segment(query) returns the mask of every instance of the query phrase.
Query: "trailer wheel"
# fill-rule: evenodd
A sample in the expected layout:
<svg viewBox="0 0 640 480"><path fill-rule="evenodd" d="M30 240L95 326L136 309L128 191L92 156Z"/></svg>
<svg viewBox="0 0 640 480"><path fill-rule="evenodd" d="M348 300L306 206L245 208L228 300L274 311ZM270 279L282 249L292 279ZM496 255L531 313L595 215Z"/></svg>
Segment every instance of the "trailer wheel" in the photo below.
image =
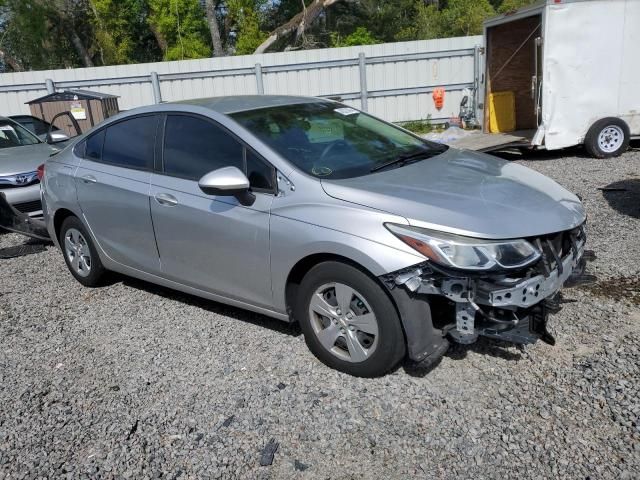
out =
<svg viewBox="0 0 640 480"><path fill-rule="evenodd" d="M606 158L617 157L627 150L630 140L630 131L628 125L621 119L612 117L599 120L590 128L585 138L585 147L590 156L597 158Z"/></svg>

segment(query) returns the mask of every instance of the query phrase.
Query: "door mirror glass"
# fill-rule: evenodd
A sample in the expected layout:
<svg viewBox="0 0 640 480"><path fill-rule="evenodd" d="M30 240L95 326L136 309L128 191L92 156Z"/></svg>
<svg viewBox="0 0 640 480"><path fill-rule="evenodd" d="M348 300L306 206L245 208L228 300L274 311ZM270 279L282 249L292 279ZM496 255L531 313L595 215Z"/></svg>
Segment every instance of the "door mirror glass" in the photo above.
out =
<svg viewBox="0 0 640 480"><path fill-rule="evenodd" d="M199 187L206 195L227 196L235 196L244 205L251 205L256 197L249 191L250 185L249 180L243 172L236 167L230 166L215 170L204 175L198 182Z"/></svg>

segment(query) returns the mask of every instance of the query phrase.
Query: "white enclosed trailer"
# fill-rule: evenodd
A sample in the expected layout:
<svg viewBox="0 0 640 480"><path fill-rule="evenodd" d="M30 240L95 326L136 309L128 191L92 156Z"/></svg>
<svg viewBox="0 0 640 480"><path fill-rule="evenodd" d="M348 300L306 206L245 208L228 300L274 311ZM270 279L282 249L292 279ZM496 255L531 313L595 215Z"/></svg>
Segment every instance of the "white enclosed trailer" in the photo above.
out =
<svg viewBox="0 0 640 480"><path fill-rule="evenodd" d="M496 118L510 118L511 133L494 135L495 141L486 135L478 136L478 141L490 144L510 143L552 150L583 144L591 155L598 157L617 156L627 148L630 138L640 136L640 0L546 0L487 21L484 26L484 64L481 68L476 102L478 115L485 133L496 133ZM490 101L505 92L511 101L501 106Z"/></svg>

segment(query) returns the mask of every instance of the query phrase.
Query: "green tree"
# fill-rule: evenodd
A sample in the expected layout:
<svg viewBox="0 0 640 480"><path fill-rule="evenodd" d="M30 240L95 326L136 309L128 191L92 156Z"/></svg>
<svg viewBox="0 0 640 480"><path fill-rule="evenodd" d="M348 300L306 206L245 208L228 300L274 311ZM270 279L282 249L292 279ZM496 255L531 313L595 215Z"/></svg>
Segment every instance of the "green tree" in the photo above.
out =
<svg viewBox="0 0 640 480"><path fill-rule="evenodd" d="M264 23L262 12L266 4L266 0L228 0L227 5L229 32L229 43L234 42L234 50L236 54L240 55L253 53L264 40L268 37L268 33L261 28Z"/></svg>
<svg viewBox="0 0 640 480"><path fill-rule="evenodd" d="M93 47L98 53L100 63L104 65L133 63L157 60L161 54L146 23L147 19L146 0L89 0L92 14L93 36Z"/></svg>
<svg viewBox="0 0 640 480"><path fill-rule="evenodd" d="M91 30L82 20L87 14L85 0L0 0L0 59L13 70L55 68L81 66L93 66L93 60L85 42Z"/></svg>
<svg viewBox="0 0 640 480"><path fill-rule="evenodd" d="M332 32L331 37L331 47L345 47L363 45L371 45L381 43L366 27L358 27L355 31L345 37L340 36L337 32Z"/></svg>
<svg viewBox="0 0 640 480"><path fill-rule="evenodd" d="M481 34L484 20L495 15L496 12L488 0L449 0L446 8L440 11L440 32L448 34L445 36L464 36Z"/></svg>
<svg viewBox="0 0 640 480"><path fill-rule="evenodd" d="M165 60L175 60L210 57L211 53L211 43L203 10L199 0L147 0L149 9L147 21Z"/></svg>
<svg viewBox="0 0 640 480"><path fill-rule="evenodd" d="M522 7L530 5L536 2L538 0L504 0L497 9L498 13L506 13L517 10Z"/></svg>

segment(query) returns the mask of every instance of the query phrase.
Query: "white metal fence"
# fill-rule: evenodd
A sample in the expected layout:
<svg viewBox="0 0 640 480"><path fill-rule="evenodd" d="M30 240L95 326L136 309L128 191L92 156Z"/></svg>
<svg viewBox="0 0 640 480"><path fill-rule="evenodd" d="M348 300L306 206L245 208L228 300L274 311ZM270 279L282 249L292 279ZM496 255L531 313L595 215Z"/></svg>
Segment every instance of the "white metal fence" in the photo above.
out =
<svg viewBox="0 0 640 480"><path fill-rule="evenodd" d="M129 109L153 103L215 96L249 94L282 94L339 97L346 103L362 108L389 121L403 121L430 118L436 122L457 114L463 89L477 87L479 67L478 45L482 44L482 37L474 36L343 48L325 49L130 65L0 74L0 115L28 113L26 102L56 90L81 88L118 95L121 109ZM437 86L446 89L444 107L437 111L430 95Z"/></svg>

